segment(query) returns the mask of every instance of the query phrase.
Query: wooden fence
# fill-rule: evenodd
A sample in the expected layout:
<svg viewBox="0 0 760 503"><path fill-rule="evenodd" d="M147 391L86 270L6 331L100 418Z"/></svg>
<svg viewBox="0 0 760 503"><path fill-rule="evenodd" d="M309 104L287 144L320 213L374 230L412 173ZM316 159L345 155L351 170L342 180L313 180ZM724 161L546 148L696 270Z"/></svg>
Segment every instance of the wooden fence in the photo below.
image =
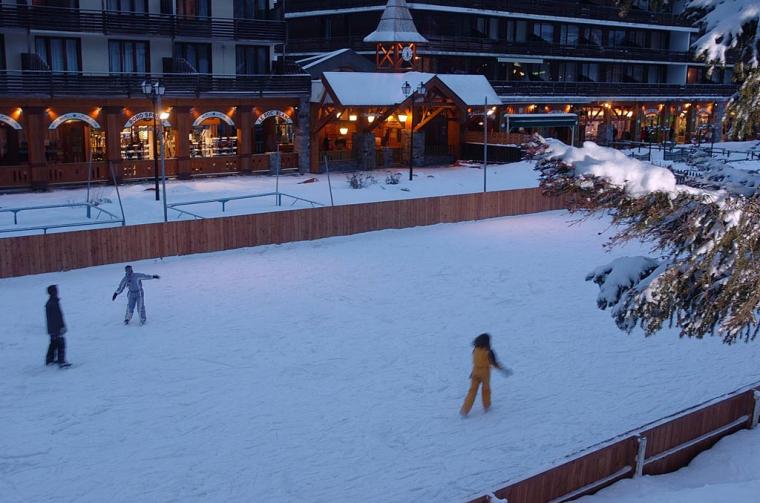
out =
<svg viewBox="0 0 760 503"><path fill-rule="evenodd" d="M59 271L152 258L183 255L354 234L385 229L404 228L531 213L566 208L566 203L563 199L544 196L538 188L492 192L315 208L209 219L150 224L0 239L0 278Z"/></svg>
<svg viewBox="0 0 760 503"><path fill-rule="evenodd" d="M472 500L468 503L495 503L506 498L509 503L557 503L570 500L593 493L622 479L643 475L658 475L674 471L685 466L699 453L713 446L720 438L744 428L753 428L757 426L760 413L760 387L756 384L722 396L624 434L568 457L566 461L545 471L515 482L493 492L494 498L488 494Z"/></svg>

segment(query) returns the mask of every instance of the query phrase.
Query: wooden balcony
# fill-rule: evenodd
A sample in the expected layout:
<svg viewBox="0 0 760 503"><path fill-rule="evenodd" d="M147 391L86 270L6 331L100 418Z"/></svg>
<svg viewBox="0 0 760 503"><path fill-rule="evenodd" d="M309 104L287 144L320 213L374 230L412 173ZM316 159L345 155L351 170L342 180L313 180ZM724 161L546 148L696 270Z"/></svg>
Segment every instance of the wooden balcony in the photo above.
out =
<svg viewBox="0 0 760 503"><path fill-rule="evenodd" d="M509 96L531 96L534 101L540 103L542 96L564 96L571 97L576 96L591 97L648 98L657 99L661 97L674 97L686 99L695 98L703 98L726 99L732 96L737 90L737 86L732 84L690 84L686 85L664 84L585 82L548 82L526 81L490 81L497 93L505 102L509 102Z"/></svg>
<svg viewBox="0 0 760 503"><path fill-rule="evenodd" d="M43 96L48 97L73 96L116 96L143 97L140 85L143 80L159 79L165 84L167 97L204 97L238 95L244 95L248 97L261 97L270 96L283 97L308 96L311 89L310 75L302 74L229 75L189 74L144 75L122 74L98 74L77 72L28 71L0 71L0 95Z"/></svg>
<svg viewBox="0 0 760 503"><path fill-rule="evenodd" d="M127 35L204 38L246 40L281 43L285 41L286 31L285 21L276 20L240 19L224 19L209 17L185 17L170 15L146 13L135 13L101 10L92 10L37 6L11 5L3 4L0 8L0 27L30 30L52 30L57 32L98 33L109 35Z"/></svg>
<svg viewBox="0 0 760 503"><path fill-rule="evenodd" d="M479 10L491 10L597 20L606 20L669 26L691 26L690 22L679 15L666 11L652 11L633 8L624 19L620 17L620 8L615 5L615 0L588 0L584 1L572 0L415 0L415 4L427 4L448 7L456 7ZM323 0L288 0L286 6L286 14L314 11L355 8L359 6L384 6L387 0L364 0L360 2L353 0L331 0L328 6ZM451 13L452 17L460 13ZM413 16L417 13L413 8Z"/></svg>

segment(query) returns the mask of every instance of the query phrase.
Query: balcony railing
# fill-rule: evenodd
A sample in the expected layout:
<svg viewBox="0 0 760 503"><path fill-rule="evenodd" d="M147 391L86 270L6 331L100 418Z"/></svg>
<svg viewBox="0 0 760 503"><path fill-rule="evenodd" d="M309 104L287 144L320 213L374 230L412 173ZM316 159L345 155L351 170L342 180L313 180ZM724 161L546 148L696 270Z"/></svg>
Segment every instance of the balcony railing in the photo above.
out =
<svg viewBox="0 0 760 503"><path fill-rule="evenodd" d="M143 80L159 78L165 84L167 97L246 95L250 97L277 96L308 96L311 89L311 79L309 75L302 74L232 75L185 74L145 75L121 74L95 74L78 72L2 71L0 75L0 96L11 95L56 97L61 96L143 96L140 85Z"/></svg>
<svg viewBox="0 0 760 503"><path fill-rule="evenodd" d="M419 48L418 52L423 55L427 53L483 53L497 55L509 54L551 57L596 58L660 62L685 63L691 60L690 53L683 51L672 51L657 49L630 47L613 48L593 46L567 46L537 42L525 43L517 43L486 38L449 36L426 36L429 42ZM335 38L301 39L293 38L288 41L287 47L289 53L318 52L327 52L343 48L350 48L356 51L375 51L375 44L364 43L361 37L333 37Z"/></svg>
<svg viewBox="0 0 760 503"><path fill-rule="evenodd" d="M620 18L620 9L616 7L614 0L582 1L566 0L409 0L412 10L418 4L423 4L474 9L492 10L598 20L614 20L626 22L674 26L691 26L690 22L679 15L664 11L658 12L636 9L631 10L626 17ZM287 13L353 8L361 6L384 6L387 0L364 0L360 2L353 0L330 0L329 5L322 0L288 0L286 6Z"/></svg>
<svg viewBox="0 0 760 503"><path fill-rule="evenodd" d="M492 81L491 83L498 95L508 100L510 96L534 96L539 103L542 96L547 96L630 97L681 97L685 98L694 97L723 98L731 97L737 90L737 86L730 84L693 84L685 85L663 84L581 82L545 82L525 81L521 82L507 81Z"/></svg>
<svg viewBox="0 0 760 503"><path fill-rule="evenodd" d="M53 7L2 5L0 9L0 28L19 28L29 30L50 30L68 32L93 32L107 34L121 34L146 36L187 37L265 41L282 43L285 39L286 28L284 21L247 19L226 19L206 17L186 17L159 14L75 9Z"/></svg>

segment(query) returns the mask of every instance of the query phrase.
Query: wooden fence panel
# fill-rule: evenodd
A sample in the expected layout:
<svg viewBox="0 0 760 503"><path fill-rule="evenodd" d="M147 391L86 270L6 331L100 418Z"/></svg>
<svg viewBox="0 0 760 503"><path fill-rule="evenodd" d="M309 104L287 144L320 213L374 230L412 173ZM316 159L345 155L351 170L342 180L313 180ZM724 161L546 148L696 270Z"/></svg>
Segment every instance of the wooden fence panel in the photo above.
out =
<svg viewBox="0 0 760 503"><path fill-rule="evenodd" d="M152 258L210 252L246 247L348 235L384 229L395 229L474 220L565 208L564 198L551 198L543 195L538 188L478 193L306 209L207 219L159 223L0 239L0 278L57 271Z"/></svg>

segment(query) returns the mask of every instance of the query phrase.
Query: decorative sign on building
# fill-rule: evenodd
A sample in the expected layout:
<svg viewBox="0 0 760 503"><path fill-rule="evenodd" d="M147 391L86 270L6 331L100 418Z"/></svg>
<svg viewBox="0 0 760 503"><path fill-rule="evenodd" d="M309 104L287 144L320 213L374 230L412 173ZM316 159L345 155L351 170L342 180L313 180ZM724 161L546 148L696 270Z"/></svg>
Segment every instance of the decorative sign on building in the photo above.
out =
<svg viewBox="0 0 760 503"><path fill-rule="evenodd" d="M15 120L9 116L2 114L0 114L0 122L7 124L7 125L16 130L22 130L22 126Z"/></svg>
<svg viewBox="0 0 760 503"><path fill-rule="evenodd" d="M125 124L123 129L129 129L134 126L138 122L144 120L153 120L154 116L154 112L141 112L135 114L131 116ZM167 120L163 120L162 123L164 127L171 127L171 123Z"/></svg>
<svg viewBox="0 0 760 503"><path fill-rule="evenodd" d="M259 115L255 122L255 125L260 125L267 119L273 117L278 117L282 119L286 124L293 124L292 119L285 113L279 110L269 110Z"/></svg>
<svg viewBox="0 0 760 503"><path fill-rule="evenodd" d="M210 111L202 114L197 117L193 123L193 127L197 127L201 125L205 120L214 118L219 119L229 125L234 127L235 125L234 121L226 114L221 112L215 111Z"/></svg>
<svg viewBox="0 0 760 503"><path fill-rule="evenodd" d="M50 123L49 130L55 130L62 124L69 121L81 121L86 123L93 128L98 129L102 129L98 122L88 115L86 114L73 112L71 113L67 113L60 116Z"/></svg>

